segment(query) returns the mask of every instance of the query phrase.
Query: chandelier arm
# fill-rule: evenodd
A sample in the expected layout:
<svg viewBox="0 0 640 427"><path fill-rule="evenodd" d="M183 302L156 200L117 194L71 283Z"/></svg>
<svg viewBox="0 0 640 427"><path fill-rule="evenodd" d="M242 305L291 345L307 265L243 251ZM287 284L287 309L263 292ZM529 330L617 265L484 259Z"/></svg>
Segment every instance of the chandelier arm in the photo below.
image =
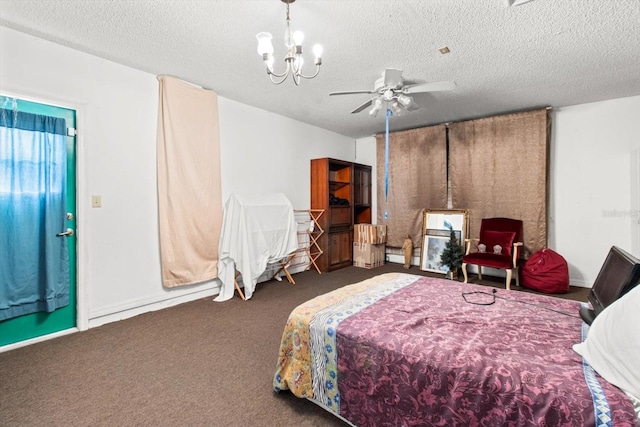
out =
<svg viewBox="0 0 640 427"><path fill-rule="evenodd" d="M298 76L305 79L312 79L316 77L319 73L320 69L320 65L316 65L316 70L314 74L310 76L306 76L301 73L301 72L295 74Z"/></svg>
<svg viewBox="0 0 640 427"><path fill-rule="evenodd" d="M268 69L268 74L277 78L285 78L289 75L292 70L291 66L290 61L286 61L286 68L284 72L280 74L274 72L273 69Z"/></svg>
<svg viewBox="0 0 640 427"><path fill-rule="evenodd" d="M290 72L288 69L286 71L281 74L276 73L272 70L268 70L268 74L271 76L278 78L286 77Z"/></svg>
<svg viewBox="0 0 640 427"><path fill-rule="evenodd" d="M288 65L290 65L291 70L294 76L295 75L299 75L301 70L301 68L299 60L301 57L300 55L296 55L292 57L290 61L288 61Z"/></svg>
<svg viewBox="0 0 640 427"><path fill-rule="evenodd" d="M292 73L292 77L295 85L298 86L299 86L301 80L300 78L300 74L296 73Z"/></svg>
<svg viewBox="0 0 640 427"><path fill-rule="evenodd" d="M285 81L286 81L289 74L290 73L285 73L285 74L278 76L279 80L274 79L274 74L269 74L269 77L272 83L276 84L274 85L279 85Z"/></svg>

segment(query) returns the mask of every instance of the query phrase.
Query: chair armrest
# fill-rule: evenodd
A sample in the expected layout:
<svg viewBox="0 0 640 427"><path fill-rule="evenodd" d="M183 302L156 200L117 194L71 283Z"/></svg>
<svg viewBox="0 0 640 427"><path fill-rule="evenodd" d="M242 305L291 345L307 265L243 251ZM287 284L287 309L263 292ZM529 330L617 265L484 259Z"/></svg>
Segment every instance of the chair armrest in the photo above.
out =
<svg viewBox="0 0 640 427"><path fill-rule="evenodd" d="M465 255L468 255L470 252L471 247L471 243L475 241L479 241L479 238L466 238L464 240L466 248L465 251Z"/></svg>
<svg viewBox="0 0 640 427"><path fill-rule="evenodd" d="M517 266L518 252L520 252L516 249L519 247L523 247L523 242L514 242L513 245L513 251L512 249L513 259L512 264L515 268Z"/></svg>

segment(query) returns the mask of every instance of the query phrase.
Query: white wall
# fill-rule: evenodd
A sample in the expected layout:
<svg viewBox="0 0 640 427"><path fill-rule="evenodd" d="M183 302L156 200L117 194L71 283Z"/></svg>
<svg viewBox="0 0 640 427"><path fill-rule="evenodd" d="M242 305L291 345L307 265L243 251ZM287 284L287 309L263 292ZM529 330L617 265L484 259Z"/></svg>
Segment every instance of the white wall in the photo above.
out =
<svg viewBox="0 0 640 427"><path fill-rule="evenodd" d="M281 192L287 195L295 209L308 209L310 204L310 158L332 157L353 162L355 140L322 129L295 121L276 114L223 98L219 98L219 110L222 166L221 164L223 197L225 201L231 193L248 193Z"/></svg>
<svg viewBox="0 0 640 427"><path fill-rule="evenodd" d="M640 253L632 253L632 223L638 219L638 211L632 211L631 160L632 152L640 147L640 96L554 109L552 115L551 163L550 169L549 246L564 256L569 264L571 285L591 287L611 246L616 245L640 258Z"/></svg>
<svg viewBox="0 0 640 427"><path fill-rule="evenodd" d="M157 224L156 163L156 140L158 84L155 76L5 28L0 26L0 89L3 93L77 109L78 115L78 220L80 329L217 293L218 281L168 290L161 286ZM222 189L224 200L232 193L284 192L297 209L309 208L309 159L317 157L331 157L355 161L355 140L223 98L219 98ZM90 208L91 195L102 195L102 208Z"/></svg>

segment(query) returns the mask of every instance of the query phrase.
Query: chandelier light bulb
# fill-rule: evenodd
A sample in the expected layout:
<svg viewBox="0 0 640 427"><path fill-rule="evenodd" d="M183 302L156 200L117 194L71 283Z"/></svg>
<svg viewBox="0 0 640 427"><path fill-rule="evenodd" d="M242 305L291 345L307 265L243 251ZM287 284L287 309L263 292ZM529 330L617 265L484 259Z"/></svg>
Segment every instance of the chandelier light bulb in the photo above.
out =
<svg viewBox="0 0 640 427"><path fill-rule="evenodd" d="M319 44L315 44L313 47L313 53L315 57L316 58L320 58L322 57L323 49L321 45Z"/></svg>
<svg viewBox="0 0 640 427"><path fill-rule="evenodd" d="M304 39L304 35L303 32L299 31L295 31L293 34L293 39L296 46L301 46Z"/></svg>
<svg viewBox="0 0 640 427"><path fill-rule="evenodd" d="M272 40L272 35L267 32L261 32L256 35L258 42L258 48L257 48L259 55L264 56L265 54L272 55L274 50L271 40Z"/></svg>

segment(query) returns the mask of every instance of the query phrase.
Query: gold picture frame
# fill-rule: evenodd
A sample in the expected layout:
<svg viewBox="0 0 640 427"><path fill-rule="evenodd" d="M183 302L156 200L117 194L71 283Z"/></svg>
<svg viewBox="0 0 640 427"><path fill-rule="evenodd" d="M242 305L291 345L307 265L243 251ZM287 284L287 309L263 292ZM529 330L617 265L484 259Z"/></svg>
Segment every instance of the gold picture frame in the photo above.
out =
<svg viewBox="0 0 640 427"><path fill-rule="evenodd" d="M450 230L453 229L460 245L464 245L464 239L468 238L469 218L468 210L464 209L434 210L424 209L423 214L422 243L420 265L420 270L444 274L448 272L448 267L440 265L440 256L444 248L450 237Z"/></svg>

